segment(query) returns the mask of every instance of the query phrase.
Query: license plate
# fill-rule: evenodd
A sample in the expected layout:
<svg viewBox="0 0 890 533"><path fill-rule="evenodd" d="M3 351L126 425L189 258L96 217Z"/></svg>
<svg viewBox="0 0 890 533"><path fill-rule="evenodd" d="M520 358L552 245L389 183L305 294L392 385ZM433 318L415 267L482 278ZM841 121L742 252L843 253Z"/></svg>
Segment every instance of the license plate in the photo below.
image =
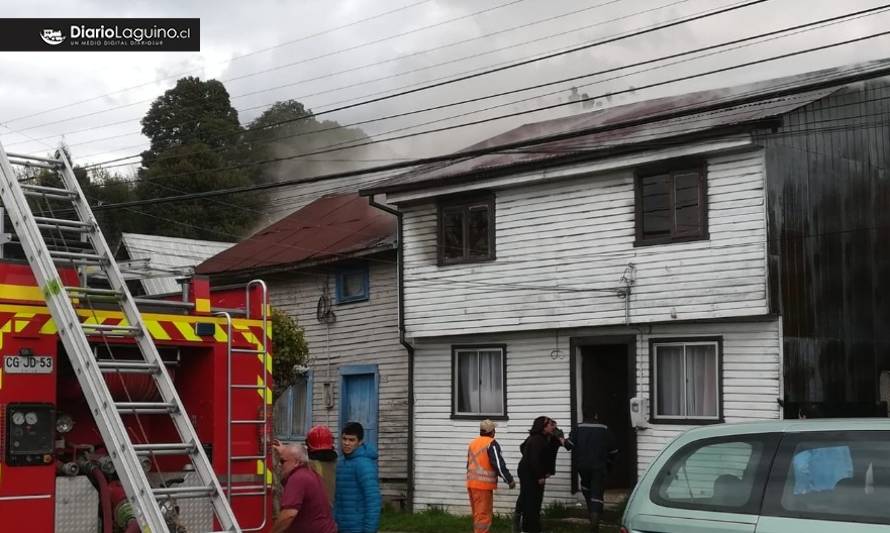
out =
<svg viewBox="0 0 890 533"><path fill-rule="evenodd" d="M52 373L54 364L53 358L49 356L28 356L12 355L3 357L3 367L5 372L13 374L17 373L26 374L47 374Z"/></svg>

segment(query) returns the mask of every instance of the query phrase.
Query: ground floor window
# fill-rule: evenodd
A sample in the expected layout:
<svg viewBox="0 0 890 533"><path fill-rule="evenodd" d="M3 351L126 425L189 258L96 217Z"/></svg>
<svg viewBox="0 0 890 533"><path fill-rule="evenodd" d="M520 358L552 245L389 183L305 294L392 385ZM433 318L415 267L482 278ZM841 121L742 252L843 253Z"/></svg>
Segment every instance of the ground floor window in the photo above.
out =
<svg viewBox="0 0 890 533"><path fill-rule="evenodd" d="M653 417L656 422L700 423L721 421L721 374L722 342L718 337L707 339L671 339L653 340L650 344L651 381L653 404Z"/></svg>
<svg viewBox="0 0 890 533"><path fill-rule="evenodd" d="M505 376L506 372L505 355L505 347L501 345L495 346L481 346L453 347L453 415L457 417L506 417L506 399Z"/></svg>

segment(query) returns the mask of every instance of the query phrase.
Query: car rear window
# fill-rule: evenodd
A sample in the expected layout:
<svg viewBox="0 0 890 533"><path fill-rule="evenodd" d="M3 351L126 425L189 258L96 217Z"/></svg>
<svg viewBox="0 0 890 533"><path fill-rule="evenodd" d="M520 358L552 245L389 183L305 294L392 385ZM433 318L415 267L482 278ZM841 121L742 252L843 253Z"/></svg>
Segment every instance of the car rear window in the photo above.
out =
<svg viewBox="0 0 890 533"><path fill-rule="evenodd" d="M882 431L834 432L793 434L784 438L769 480L768 494L763 510L766 515L823 520L890 524L890 432Z"/></svg>
<svg viewBox="0 0 890 533"><path fill-rule="evenodd" d="M667 507L756 514L760 505L760 497L763 493L768 466L778 441L778 436L770 434L705 439L686 445L675 453L658 473L650 495L654 503Z"/></svg>

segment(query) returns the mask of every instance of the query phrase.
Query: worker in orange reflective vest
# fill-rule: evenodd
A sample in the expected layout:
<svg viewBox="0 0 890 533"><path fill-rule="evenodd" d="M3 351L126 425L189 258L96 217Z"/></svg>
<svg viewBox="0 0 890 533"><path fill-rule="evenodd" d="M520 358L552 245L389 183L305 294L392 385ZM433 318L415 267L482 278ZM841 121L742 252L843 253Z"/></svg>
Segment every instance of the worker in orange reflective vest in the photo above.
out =
<svg viewBox="0 0 890 533"><path fill-rule="evenodd" d="M495 439L496 425L494 421L487 419L480 422L480 435L469 443L467 458L467 486L473 517L474 533L488 533L492 524L493 512L493 491L497 488L498 478L502 478L509 485L510 489L515 488L515 482L507 467L502 455L500 447Z"/></svg>

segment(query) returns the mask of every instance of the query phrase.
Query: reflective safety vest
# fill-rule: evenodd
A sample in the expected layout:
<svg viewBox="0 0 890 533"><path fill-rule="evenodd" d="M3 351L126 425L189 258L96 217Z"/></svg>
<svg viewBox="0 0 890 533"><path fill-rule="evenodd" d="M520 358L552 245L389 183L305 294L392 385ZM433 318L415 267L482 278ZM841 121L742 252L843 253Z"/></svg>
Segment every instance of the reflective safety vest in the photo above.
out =
<svg viewBox="0 0 890 533"><path fill-rule="evenodd" d="M472 489L493 490L497 488L497 473L490 461L488 455L488 450L493 439L492 437L480 436L470 442L468 449L467 470L467 487Z"/></svg>

